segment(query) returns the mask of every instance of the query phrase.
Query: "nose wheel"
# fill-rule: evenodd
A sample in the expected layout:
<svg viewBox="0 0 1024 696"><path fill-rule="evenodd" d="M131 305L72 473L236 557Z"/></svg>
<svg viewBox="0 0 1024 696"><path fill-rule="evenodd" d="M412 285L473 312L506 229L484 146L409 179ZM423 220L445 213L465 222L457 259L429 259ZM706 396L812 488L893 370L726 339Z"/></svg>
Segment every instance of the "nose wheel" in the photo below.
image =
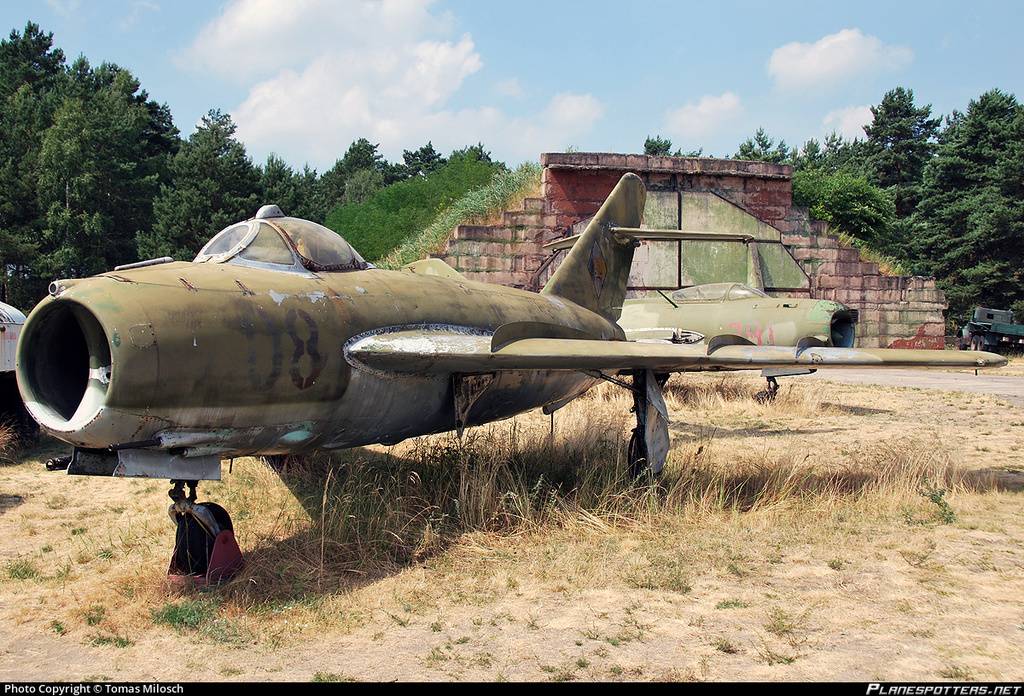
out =
<svg viewBox="0 0 1024 696"><path fill-rule="evenodd" d="M243 562L240 550L234 536L232 522L226 510L217 504L208 502L197 503L197 481L174 480L168 494L172 502L167 512L176 526L175 545L168 571L168 577L172 582L197 586L220 583L231 578L241 567ZM187 496L185 490L186 485L189 490Z"/></svg>

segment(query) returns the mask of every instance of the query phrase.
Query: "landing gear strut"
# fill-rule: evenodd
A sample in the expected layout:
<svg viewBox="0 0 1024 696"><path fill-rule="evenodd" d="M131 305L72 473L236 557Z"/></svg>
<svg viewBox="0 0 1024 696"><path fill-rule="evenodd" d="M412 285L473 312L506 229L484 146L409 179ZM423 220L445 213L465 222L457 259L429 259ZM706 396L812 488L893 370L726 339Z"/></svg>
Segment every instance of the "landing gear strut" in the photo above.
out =
<svg viewBox="0 0 1024 696"><path fill-rule="evenodd" d="M668 418L667 411L662 395L662 389L668 378L669 374L657 374L651 371L637 371L633 376L632 392L634 405L632 410L636 417L637 425L633 430L628 447L627 456L631 477L638 478L647 473L656 476L660 474L666 460L669 447Z"/></svg>
<svg viewBox="0 0 1024 696"><path fill-rule="evenodd" d="M214 503L196 503L198 481L172 480L172 487L168 493L172 503L167 512L176 526L175 545L168 571L168 577L172 582L200 586L219 583L231 578L242 566L242 556L234 536L230 517L224 508ZM189 490L187 497L185 491L186 484Z"/></svg>
<svg viewBox="0 0 1024 696"><path fill-rule="evenodd" d="M759 403L764 404L769 403L775 400L780 387L776 377L772 376L766 377L767 385L765 389L756 393L753 398Z"/></svg>

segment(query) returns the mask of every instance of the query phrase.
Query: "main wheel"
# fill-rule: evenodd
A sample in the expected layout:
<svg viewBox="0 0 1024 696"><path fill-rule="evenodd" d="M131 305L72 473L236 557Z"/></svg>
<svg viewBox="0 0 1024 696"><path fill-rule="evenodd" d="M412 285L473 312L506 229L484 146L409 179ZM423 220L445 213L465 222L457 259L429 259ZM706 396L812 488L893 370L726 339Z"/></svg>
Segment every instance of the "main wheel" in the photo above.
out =
<svg viewBox="0 0 1024 696"><path fill-rule="evenodd" d="M632 479L637 479L649 472L648 462L646 448L638 428L634 428L628 444L627 453L627 459L629 467L629 472Z"/></svg>

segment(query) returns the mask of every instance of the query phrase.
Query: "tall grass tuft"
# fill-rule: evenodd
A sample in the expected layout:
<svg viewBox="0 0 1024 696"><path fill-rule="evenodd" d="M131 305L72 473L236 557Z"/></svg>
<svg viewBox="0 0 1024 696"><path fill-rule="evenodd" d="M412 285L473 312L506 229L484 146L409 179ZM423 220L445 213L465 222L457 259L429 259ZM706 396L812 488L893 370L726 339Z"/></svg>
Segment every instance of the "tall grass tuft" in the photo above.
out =
<svg viewBox="0 0 1024 696"><path fill-rule="evenodd" d="M841 243L856 248L859 252L861 260L878 264L880 272L884 275L896 276L903 275L909 275L909 271L905 264L894 257L884 254L873 249L864 241L839 230L837 237Z"/></svg>
<svg viewBox="0 0 1024 696"><path fill-rule="evenodd" d="M921 490L963 491L984 489L992 483L966 475L944 454L925 443L881 444L841 457L827 451L805 454L788 449L780 452L736 453L709 434L677 441L661 478L632 480L623 455L630 428L622 417L629 401L599 388L558 413L553 437L542 421L513 420L472 429L460 440L452 434L421 438L387 451L357 450L313 458L290 470L285 479L306 515L280 517L284 524L256 546L246 571L225 590L243 603L293 598L386 575L436 555L465 534L515 536L552 528L605 531L621 528L654 529L675 518L696 524L713 515L789 511L812 516L864 501L872 513L899 516L901 508L927 506ZM266 469L250 486L246 494L259 497L261 485L272 486L276 475ZM749 398L729 393L716 398ZM766 408L790 409L785 403Z"/></svg>
<svg viewBox="0 0 1024 696"><path fill-rule="evenodd" d="M16 434L13 428L6 423L0 422L0 462L5 462L10 461L16 444Z"/></svg>
<svg viewBox="0 0 1024 696"><path fill-rule="evenodd" d="M539 189L542 169L537 163L527 162L514 170L498 172L492 178L489 183L471 191L442 211L433 222L417 234L411 236L383 258L378 265L385 268L395 269L424 257L439 250L454 228L461 224L476 222L483 224Z"/></svg>

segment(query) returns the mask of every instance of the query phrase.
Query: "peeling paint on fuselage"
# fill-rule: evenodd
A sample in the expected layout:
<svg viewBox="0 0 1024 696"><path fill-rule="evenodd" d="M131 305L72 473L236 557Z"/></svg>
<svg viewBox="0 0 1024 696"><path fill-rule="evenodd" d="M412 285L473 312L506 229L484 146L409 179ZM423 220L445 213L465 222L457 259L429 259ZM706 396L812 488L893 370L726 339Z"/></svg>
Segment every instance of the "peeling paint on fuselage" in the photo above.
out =
<svg viewBox="0 0 1024 696"><path fill-rule="evenodd" d="M510 288L452 278L375 269L308 276L223 264L174 263L119 272L124 279L101 276L80 281L56 299L50 297L41 304L80 303L95 314L108 337L115 336L114 326L152 325L154 339L147 349L125 341L108 343L113 363L102 412L86 426L70 430L58 423L42 426L56 436L80 447L98 447L159 437L168 442L186 440L195 451L213 449L225 456L295 453L387 442L455 428L452 376L379 374L348 363L342 348L353 337L397 326L442 324L485 336L509 322L537 322L569 327L597 338L622 338L621 329L595 313L560 299ZM470 425L497 420L576 394L595 383L592 377L576 372L503 372L470 412ZM188 290L177 280L183 276L195 290Z"/></svg>

